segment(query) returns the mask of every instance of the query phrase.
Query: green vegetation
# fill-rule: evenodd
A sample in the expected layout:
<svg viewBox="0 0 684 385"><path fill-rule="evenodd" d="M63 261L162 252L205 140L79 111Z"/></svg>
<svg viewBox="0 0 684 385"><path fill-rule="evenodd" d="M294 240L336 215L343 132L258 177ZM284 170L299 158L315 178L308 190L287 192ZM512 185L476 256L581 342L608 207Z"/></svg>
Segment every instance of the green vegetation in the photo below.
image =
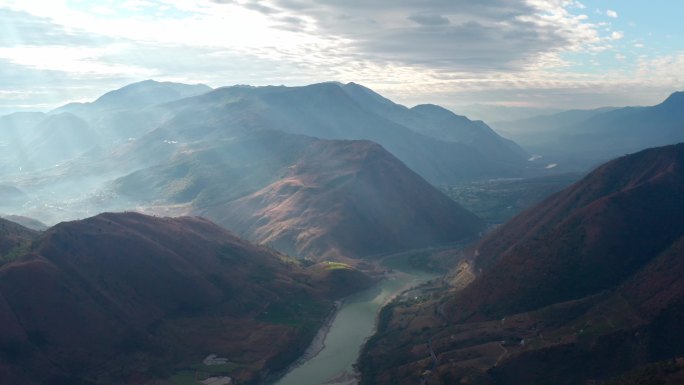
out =
<svg viewBox="0 0 684 385"><path fill-rule="evenodd" d="M300 327L312 320L320 320L325 314L327 307L322 305L322 303L307 296L301 296L297 298L293 298L288 302L280 302L272 303L263 313L258 316L258 320L271 323L289 325L289 326Z"/></svg>
<svg viewBox="0 0 684 385"><path fill-rule="evenodd" d="M32 243L31 241L20 241L17 246L12 249L7 253L3 255L0 255L0 266L13 261L22 256L28 253L31 247Z"/></svg>
<svg viewBox="0 0 684 385"><path fill-rule="evenodd" d="M577 174L564 174L555 176L527 179L479 181L457 186L451 186L444 188L444 192L454 200L489 223L496 224L504 223L527 208L570 185L581 177Z"/></svg>

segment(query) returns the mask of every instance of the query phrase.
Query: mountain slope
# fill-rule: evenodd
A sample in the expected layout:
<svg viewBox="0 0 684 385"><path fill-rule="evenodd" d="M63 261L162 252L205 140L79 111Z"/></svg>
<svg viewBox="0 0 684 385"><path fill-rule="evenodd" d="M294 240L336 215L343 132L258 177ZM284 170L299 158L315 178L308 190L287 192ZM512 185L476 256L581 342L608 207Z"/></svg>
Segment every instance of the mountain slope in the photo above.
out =
<svg viewBox="0 0 684 385"><path fill-rule="evenodd" d="M301 352L331 306L328 284L280 255L240 240L209 221L199 218L157 218L127 212L123 214L103 214L81 221L63 223L48 230L26 255L0 268L0 328L0 372L9 383L127 384L167 378L183 368L197 364L211 352L235 364L222 369L242 383L249 383L270 370L282 369ZM349 289L367 282L351 279Z"/></svg>
<svg viewBox="0 0 684 385"><path fill-rule="evenodd" d="M580 123L597 115L618 109L614 107L605 107L589 110L572 110L564 111L548 115L542 115L524 119L491 123L498 130L504 132L513 139L527 145L532 145L545 142L555 135L557 139L562 135L564 127L580 124Z"/></svg>
<svg viewBox="0 0 684 385"><path fill-rule="evenodd" d="M19 224L6 219L0 218L0 265L7 262L7 258L9 254L16 253L22 246L26 246L32 239L36 237L38 233Z"/></svg>
<svg viewBox="0 0 684 385"><path fill-rule="evenodd" d="M465 180L492 177L520 175L530 171L525 169L524 157L519 157L513 162L500 162L496 153L479 149L470 141L445 141L421 134L378 113L374 107L354 98L347 93L347 86L334 83L322 83L301 87L226 87L186 100L170 103L165 106L176 111L175 117L140 141L139 148L160 147L163 140L191 143L200 140L224 138L264 129L281 131L326 139L369 140L377 142L430 182L437 184L451 184ZM392 107L401 110L407 108L396 105ZM420 120L417 114L408 113Z"/></svg>
<svg viewBox="0 0 684 385"><path fill-rule="evenodd" d="M59 112L86 113L95 110L128 109L139 109L156 105L197 95L211 91L211 87L202 84L192 85L170 82L160 82L152 80L147 80L130 84L119 89L107 92L91 103L72 103L58 108L52 113Z"/></svg>
<svg viewBox="0 0 684 385"><path fill-rule="evenodd" d="M162 203L187 205L189 210L209 217L240 235L261 243L266 243L286 252L319 260L323 258L361 257L379 253L455 241L476 235L482 228L482 222L426 182L377 144L365 141L328 141L276 132L260 131L240 139L216 141L212 147L187 151L170 164L142 170L115 181L114 188L119 194L143 201L158 200Z"/></svg>
<svg viewBox="0 0 684 385"><path fill-rule="evenodd" d="M515 143L500 136L482 121L472 121L464 116L460 116L442 107L431 104L418 105L410 109L394 103L369 89L354 83L349 83L341 86L345 92L355 100L364 108L394 122L409 128L418 133L444 141L465 144L475 148L489 159L504 163L515 164L522 166L529 157L527 153Z"/></svg>
<svg viewBox="0 0 684 385"><path fill-rule="evenodd" d="M684 315L684 288L679 277L684 273L684 144L647 150L614 160L600 167L580 181L513 219L487 236L473 248L474 259L463 262L450 278L461 279L473 274L477 277L462 282L459 289L445 285L436 289L441 295L424 298L417 304L396 304L388 309L381 332L368 344L362 363L369 383L414 383L423 375L432 385L464 382L489 384L551 383L568 385L606 380L639 366L684 355L684 337L679 322ZM437 360L429 360L431 348Z"/></svg>
<svg viewBox="0 0 684 385"><path fill-rule="evenodd" d="M476 235L483 223L475 216L459 206L407 168L376 143L360 141L316 141L309 146L283 177L253 193L221 207L209 207L203 214L213 217L239 233L289 252L314 258L364 257L369 255L451 242ZM239 218L239 223L234 223L234 218Z"/></svg>

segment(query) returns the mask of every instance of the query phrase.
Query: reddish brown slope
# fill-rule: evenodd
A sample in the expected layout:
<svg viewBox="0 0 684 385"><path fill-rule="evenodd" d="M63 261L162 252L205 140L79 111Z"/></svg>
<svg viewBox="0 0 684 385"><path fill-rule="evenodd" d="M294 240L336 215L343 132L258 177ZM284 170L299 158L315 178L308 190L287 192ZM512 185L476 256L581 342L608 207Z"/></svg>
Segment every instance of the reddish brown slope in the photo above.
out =
<svg viewBox="0 0 684 385"><path fill-rule="evenodd" d="M30 254L0 268L0 370L19 379L16 383L58 383L135 383L134 378L166 378L183 365L198 363L206 354L215 353L241 365L232 375L248 383L259 373L281 368L297 355L326 314L330 302L321 293L328 292L327 283L318 280L297 265L283 261L279 255L241 240L208 221L200 218L155 218L132 213L122 214L104 214L85 220L60 224L47 231Z"/></svg>
<svg viewBox="0 0 684 385"><path fill-rule="evenodd" d="M431 384L467 383L507 385L522 384L545 384L566 385L598 383L640 366L684 355L684 329L680 326L684 315L684 204L684 144L645 151L615 160L601 167L581 181L513 220L479 243L481 275L459 292L442 286L442 295L425 296L416 303L395 304L384 312L381 332L367 345L362 364L365 384L409 384L421 382L421 376ZM437 360L430 359L430 346Z"/></svg>
<svg viewBox="0 0 684 385"><path fill-rule="evenodd" d="M455 203L425 181L377 144L365 141L315 141L310 144L296 162L288 168L284 177L252 194L222 206L212 208L203 213L250 239L269 244L287 252L316 259L349 257L356 258L386 252L457 241L477 234L483 227L481 220Z"/></svg>
<svg viewBox="0 0 684 385"><path fill-rule="evenodd" d="M669 246L684 233L684 144L645 151L612 161L594 171L581 181L515 218L481 241L477 249L479 266L485 268L484 273L455 299L451 307L456 318L463 319L475 314L479 317L500 317L508 313L529 310L561 301L577 298L612 287L633 273Z"/></svg>

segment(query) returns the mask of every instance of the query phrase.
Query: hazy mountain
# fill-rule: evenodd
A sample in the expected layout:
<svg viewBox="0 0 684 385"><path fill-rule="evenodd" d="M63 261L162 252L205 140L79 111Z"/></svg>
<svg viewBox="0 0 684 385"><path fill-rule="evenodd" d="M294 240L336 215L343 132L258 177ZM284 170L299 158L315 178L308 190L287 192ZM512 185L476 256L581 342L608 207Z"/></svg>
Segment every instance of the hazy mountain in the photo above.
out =
<svg viewBox="0 0 684 385"><path fill-rule="evenodd" d="M35 219L23 216L13 215L2 215L0 218L10 221L32 230L38 231L42 231L46 230L50 227L41 222Z"/></svg>
<svg viewBox="0 0 684 385"><path fill-rule="evenodd" d="M557 163L562 167L577 169L588 168L612 158L651 147L678 143L684 141L684 93L678 92L673 94L660 104L648 107L629 107L616 109L570 112L545 119L541 118L531 122L534 131L516 137L513 129L502 126L497 126L507 132L530 152L544 156L547 161ZM526 122L518 122L513 124L525 126Z"/></svg>
<svg viewBox="0 0 684 385"><path fill-rule="evenodd" d="M504 163L521 164L530 157L527 153L515 143L500 136L482 121L471 121L467 117L457 115L442 107L431 104L419 105L409 109L401 105L396 104L367 88L354 83L349 83L341 86L345 91L364 108L421 134L444 141L465 144L474 147L489 159Z"/></svg>
<svg viewBox="0 0 684 385"><path fill-rule="evenodd" d="M684 314L684 286L679 278L684 272L684 174L684 143L645 151L614 160L599 168L577 183L518 216L483 239L474 249L474 260L463 262L449 279L463 289L441 288L443 294L426 298L416 305L396 305L387 310L381 332L368 345L363 362L369 383L417 383L425 369L432 371L424 375L432 385L464 382L491 384L547 383L574 384L605 380L647 363L684 355L684 338L679 321ZM434 350L436 361L430 359L430 347Z"/></svg>
<svg viewBox="0 0 684 385"><path fill-rule="evenodd" d="M72 103L56 109L50 113L70 112L85 120L99 135L108 149L128 140L137 138L152 130L172 116L174 112L166 110L162 105L169 102L202 94L211 91L210 87L201 84L195 85L167 82L159 82L152 80L148 80L131 84L116 90L108 92L91 103Z"/></svg>
<svg viewBox="0 0 684 385"><path fill-rule="evenodd" d="M0 265L15 252L32 240L38 233L8 219L0 218Z"/></svg>
<svg viewBox="0 0 684 385"><path fill-rule="evenodd" d="M277 132L261 131L238 139L216 141L212 147L184 152L170 163L141 170L116 181L113 188L118 193L144 203L182 205L190 212L200 213L218 222L240 235L261 243L265 243L292 254L316 259L365 256L385 252L451 242L476 235L482 228L482 222L429 184L377 144L365 141L331 141Z"/></svg>
<svg viewBox="0 0 684 385"><path fill-rule="evenodd" d="M55 109L52 113L66 112L79 113L86 113L99 110L128 109L140 109L209 92L212 88L202 84L192 85L170 82L159 82L152 80L147 80L130 84L119 89L105 93L93 102L87 103L72 103Z"/></svg>
<svg viewBox="0 0 684 385"><path fill-rule="evenodd" d="M23 112L21 113L15 113L3 116L0 116L0 173L11 172L17 171L20 166L17 161L18 154L24 153L30 149L30 142L35 138L36 132L36 126L45 119L46 115L42 113Z"/></svg>
<svg viewBox="0 0 684 385"><path fill-rule="evenodd" d="M42 235L25 255L0 267L0 375L4 384L138 384L172 377L186 368L193 368L192 376L229 375L241 383L248 383L272 370L282 369L300 354L330 309L332 297L325 297L333 290L337 296L368 284L369 280L349 269L339 269L335 274L347 275L345 288L330 289L330 276L308 271L280 255L241 240L202 218L157 218L128 213L124 214L104 214L85 220L59 224ZM202 360L211 353L227 358L230 364L203 370Z"/></svg>
<svg viewBox="0 0 684 385"><path fill-rule="evenodd" d="M321 83L303 87L256 87L240 86L220 88L206 94L164 105L176 112L175 117L141 139L140 147L160 146L164 140L185 143L230 137L261 129L275 130L327 139L370 140L377 142L415 171L428 180L437 184L452 184L459 181L482 178L521 175L530 172L525 156L515 154L508 157L506 162L500 161L501 154L510 154L509 143L474 121L465 128L457 126L449 127L453 131L467 130L484 131L484 135L463 134L463 139L440 140L420 133L383 115L382 108L365 100L381 98L378 94L366 95L364 99L348 90L360 88L354 84L344 85L336 83ZM415 112L408 112L416 127L429 127L428 119ZM497 151L490 151L492 146L481 143L481 136L493 142L502 141L504 146L493 146ZM389 109L400 111L407 109L387 101L378 103L389 103ZM422 126L416 122L421 119L427 122Z"/></svg>
<svg viewBox="0 0 684 385"><path fill-rule="evenodd" d="M508 106L485 104L472 104L468 105L456 106L451 109L472 118L486 121L491 123L496 122L519 120L531 118L538 116L554 114L562 111L562 109L556 108L534 107L512 106Z"/></svg>
<svg viewBox="0 0 684 385"><path fill-rule="evenodd" d="M527 145L532 145L546 141L556 136L556 139L563 135L564 127L575 125L600 114L618 109L615 107L604 107L600 108L587 110L571 110L559 112L548 115L541 115L519 120L512 120L492 122L492 124L496 129L510 137Z"/></svg>

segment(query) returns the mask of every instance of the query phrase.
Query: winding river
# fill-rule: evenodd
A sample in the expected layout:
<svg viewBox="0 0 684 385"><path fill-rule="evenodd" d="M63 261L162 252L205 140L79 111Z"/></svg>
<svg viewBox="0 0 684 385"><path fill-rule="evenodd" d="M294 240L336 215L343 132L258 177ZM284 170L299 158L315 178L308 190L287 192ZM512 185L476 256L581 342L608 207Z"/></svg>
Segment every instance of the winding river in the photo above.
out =
<svg viewBox="0 0 684 385"><path fill-rule="evenodd" d="M333 320L323 330L328 332L324 337L322 350L312 357L296 366L274 385L316 385L327 384L348 385L356 383L353 365L357 360L360 350L366 339L370 337L374 332L377 314L383 305L391 298L404 290L433 279L437 275L414 269L408 263L409 253L405 253L383 259L383 265L391 267L395 273L368 289L347 298L335 315Z"/></svg>

